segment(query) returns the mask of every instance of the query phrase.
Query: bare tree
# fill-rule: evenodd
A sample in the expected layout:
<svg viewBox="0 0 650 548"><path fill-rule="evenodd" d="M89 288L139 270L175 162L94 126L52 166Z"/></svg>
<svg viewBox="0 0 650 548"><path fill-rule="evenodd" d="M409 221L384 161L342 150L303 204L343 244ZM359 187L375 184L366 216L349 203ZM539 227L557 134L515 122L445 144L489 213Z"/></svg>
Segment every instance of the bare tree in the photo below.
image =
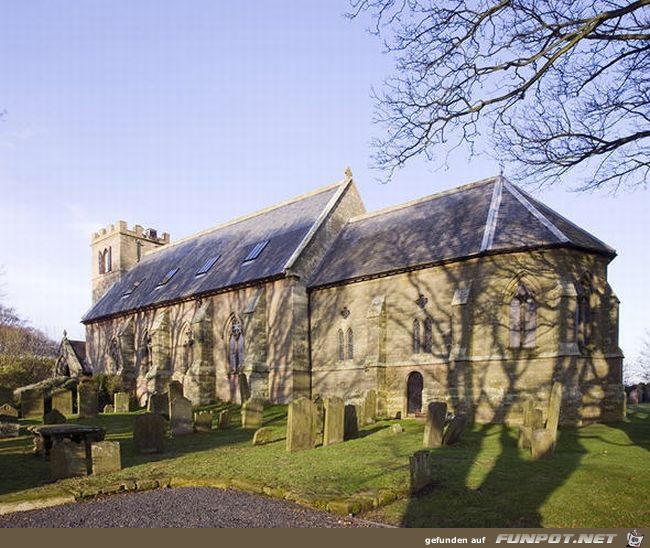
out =
<svg viewBox="0 0 650 548"><path fill-rule="evenodd" d="M581 189L646 186L650 167L650 0L350 0L352 9L348 16L354 19L367 12L374 19L370 30L383 38L386 50L395 57L395 74L386 81L384 91L373 93L377 102L376 121L386 128L387 137L375 140L375 166L387 172L386 180L415 156L423 155L430 159L465 142L471 154L494 151L497 159L514 162L518 177L538 184L553 183L570 171L581 175ZM489 133L492 139L479 141L480 134Z"/></svg>

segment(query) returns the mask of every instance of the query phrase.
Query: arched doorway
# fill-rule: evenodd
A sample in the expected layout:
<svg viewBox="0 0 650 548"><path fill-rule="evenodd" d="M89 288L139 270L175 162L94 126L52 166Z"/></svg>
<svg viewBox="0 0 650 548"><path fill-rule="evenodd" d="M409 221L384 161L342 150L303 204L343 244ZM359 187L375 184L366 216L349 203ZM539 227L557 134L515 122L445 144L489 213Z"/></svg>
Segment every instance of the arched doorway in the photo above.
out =
<svg viewBox="0 0 650 548"><path fill-rule="evenodd" d="M423 380L422 374L418 372L411 372L408 377L407 382L407 414L417 414L422 412L422 402Z"/></svg>

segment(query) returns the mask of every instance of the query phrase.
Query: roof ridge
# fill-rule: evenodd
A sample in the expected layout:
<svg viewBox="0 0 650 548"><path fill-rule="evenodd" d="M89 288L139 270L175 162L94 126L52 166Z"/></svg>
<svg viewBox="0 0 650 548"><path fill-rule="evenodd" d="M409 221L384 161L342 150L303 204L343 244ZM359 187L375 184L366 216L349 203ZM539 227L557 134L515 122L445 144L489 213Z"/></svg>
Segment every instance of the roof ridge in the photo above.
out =
<svg viewBox="0 0 650 548"><path fill-rule="evenodd" d="M347 223L352 223L388 213L429 201L458 193L466 190L495 182L497 182L501 176L497 175L442 191L430 195L393 206L391 206L374 211L365 213L351 218Z"/></svg>
<svg viewBox="0 0 650 548"><path fill-rule="evenodd" d="M268 207L235 218L223 223L190 235L168 244L154 248L148 251L143 258L143 260L160 252L193 239L216 231L250 219L277 209L331 190L346 183L346 181L340 181L334 184L328 185L283 201Z"/></svg>

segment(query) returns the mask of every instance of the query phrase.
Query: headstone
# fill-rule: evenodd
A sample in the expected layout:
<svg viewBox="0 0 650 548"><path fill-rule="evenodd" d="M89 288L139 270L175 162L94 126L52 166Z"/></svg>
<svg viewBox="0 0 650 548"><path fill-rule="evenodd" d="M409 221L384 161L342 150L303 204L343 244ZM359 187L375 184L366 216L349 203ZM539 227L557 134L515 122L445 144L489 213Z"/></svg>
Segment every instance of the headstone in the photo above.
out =
<svg viewBox="0 0 650 548"><path fill-rule="evenodd" d="M218 416L218 430L224 430L230 428L231 411L227 409L221 411Z"/></svg>
<svg viewBox="0 0 650 548"><path fill-rule="evenodd" d="M44 401L43 394L40 390L34 389L25 389L20 394L20 398L21 414L22 418L36 418L40 419L44 413Z"/></svg>
<svg viewBox="0 0 650 548"><path fill-rule="evenodd" d="M639 392L638 388L639 387L635 386L629 391L627 398L627 403L630 405L635 405L639 403L640 403Z"/></svg>
<svg viewBox="0 0 650 548"><path fill-rule="evenodd" d="M558 428L560 415L562 398L562 383L556 382L552 386L548 409L548 417L546 423L546 430L550 432L554 442L557 438L557 430Z"/></svg>
<svg viewBox="0 0 650 548"><path fill-rule="evenodd" d="M177 381L173 381L169 383L168 392L168 398L170 402L179 397L184 397L183 386L182 382Z"/></svg>
<svg viewBox="0 0 650 548"><path fill-rule="evenodd" d="M12 406L8 404L4 404L0 405L0 417L4 416L7 417L17 418L18 416L18 411Z"/></svg>
<svg viewBox="0 0 650 548"><path fill-rule="evenodd" d="M81 476L86 476L88 473L86 457L86 450L84 442L76 443L71 440L66 438L55 442L50 452L50 466L52 479L56 480L65 478Z"/></svg>
<svg viewBox="0 0 650 548"><path fill-rule="evenodd" d="M311 449L315 447L316 443L315 434L313 426L313 422L316 414L314 403L309 399L304 396L293 401L289 404L287 428L287 433L286 448L288 452L292 452Z"/></svg>
<svg viewBox="0 0 650 548"><path fill-rule="evenodd" d="M240 396L240 400L242 403L247 402L251 398L251 394L249 385L248 380L245 374L241 373L238 377L238 384Z"/></svg>
<svg viewBox="0 0 650 548"><path fill-rule="evenodd" d="M20 426L17 419L12 418L7 416L0 416L0 439L18 437L20 430Z"/></svg>
<svg viewBox="0 0 650 548"><path fill-rule="evenodd" d="M324 415L325 415L323 398L318 394L313 400L314 408L314 415L312 423L313 435L315 442L315 446L323 444L324 420Z"/></svg>
<svg viewBox="0 0 650 548"><path fill-rule="evenodd" d="M366 424L365 415L365 401L360 404L352 404L355 406L357 419L358 429L359 429Z"/></svg>
<svg viewBox="0 0 650 548"><path fill-rule="evenodd" d="M165 428L165 420L161 415L150 413L136 416L134 423L133 434L134 447L137 452L142 454L159 453L164 452Z"/></svg>
<svg viewBox="0 0 650 548"><path fill-rule="evenodd" d="M391 430L394 434L398 434L403 432L403 427L399 423L397 424L393 424L391 428Z"/></svg>
<svg viewBox="0 0 650 548"><path fill-rule="evenodd" d="M72 392L67 389L60 389L52 391L52 408L57 410L64 415L73 415L73 405Z"/></svg>
<svg viewBox="0 0 650 548"><path fill-rule="evenodd" d="M154 392L149 398L147 407L147 411L154 414L169 416L170 410L169 398L167 393Z"/></svg>
<svg viewBox="0 0 650 548"><path fill-rule="evenodd" d="M524 415L524 424L519 429L518 443L517 446L522 449L527 449L531 447L532 439L532 434L535 429L544 428L543 410L536 408L535 409L533 400L529 400L530 403L525 410Z"/></svg>
<svg viewBox="0 0 650 548"><path fill-rule="evenodd" d="M532 397L528 396L522 403L522 424L525 426L530 426L530 415L534 407L534 401Z"/></svg>
<svg viewBox="0 0 650 548"><path fill-rule="evenodd" d="M441 446L443 442L443 432L447 411L447 404L444 402L432 402L428 404L423 442L423 446L427 448L436 448Z"/></svg>
<svg viewBox="0 0 650 548"><path fill-rule="evenodd" d="M119 442L109 441L93 442L91 446L92 474L95 475L114 472L121 470L121 461L120 446Z"/></svg>
<svg viewBox="0 0 650 548"><path fill-rule="evenodd" d="M7 404L13 404L13 390L9 388L4 386L0 386L0 406Z"/></svg>
<svg viewBox="0 0 650 548"><path fill-rule="evenodd" d="M377 413L377 392L373 389L371 389L366 392L364 403L364 415L365 423L369 424L373 423L376 419Z"/></svg>
<svg viewBox="0 0 650 548"><path fill-rule="evenodd" d="M344 440L348 440L358 438L359 432L357 414L357 409L355 405L349 404L344 406Z"/></svg>
<svg viewBox="0 0 650 548"><path fill-rule="evenodd" d="M212 430L213 416L211 412L205 411L196 414L194 418L194 427L197 432L211 432Z"/></svg>
<svg viewBox="0 0 650 548"><path fill-rule="evenodd" d="M326 446L344 441L345 406L342 398L331 396L324 399L324 410L325 414L323 438L323 445Z"/></svg>
<svg viewBox="0 0 650 548"><path fill-rule="evenodd" d="M277 436L274 432L272 428L268 427L262 427L255 431L253 438L253 445L264 445L272 442L276 440Z"/></svg>
<svg viewBox="0 0 650 548"><path fill-rule="evenodd" d="M251 398L242 405L241 413L242 421L242 428L258 428L262 426L263 418L263 403L261 399Z"/></svg>
<svg viewBox="0 0 650 548"><path fill-rule="evenodd" d="M66 424L66 419L64 415L56 409L53 408L49 413L45 414L43 418L43 422L45 425L62 424Z"/></svg>
<svg viewBox="0 0 650 548"><path fill-rule="evenodd" d="M176 398L171 402L170 409L170 426L174 436L191 434L194 430L192 407L192 402L188 399L181 396Z"/></svg>
<svg viewBox="0 0 650 548"><path fill-rule="evenodd" d="M421 491L431 485L433 481L433 468L430 450L421 450L414 453L409 459L410 469L410 493L415 494Z"/></svg>
<svg viewBox="0 0 650 548"><path fill-rule="evenodd" d="M91 381L86 381L84 382L80 382L77 388L78 404L78 413L80 418L93 418L97 416L99 411L98 390L97 385Z"/></svg>
<svg viewBox="0 0 650 548"><path fill-rule="evenodd" d="M443 445L451 445L459 442L467 426L468 422L467 416L463 414L456 414L448 424L443 436Z"/></svg>
<svg viewBox="0 0 650 548"><path fill-rule="evenodd" d="M104 414L112 414L115 412L114 407L112 404L108 404L104 406L103 411Z"/></svg>
<svg viewBox="0 0 650 548"><path fill-rule="evenodd" d="M130 408L130 395L126 392L115 392L114 395L114 411L117 413L125 413L129 412Z"/></svg>
<svg viewBox="0 0 650 548"><path fill-rule="evenodd" d="M531 442L531 454L533 459L549 458L553 455L555 444L555 438L550 430L546 429L533 430Z"/></svg>

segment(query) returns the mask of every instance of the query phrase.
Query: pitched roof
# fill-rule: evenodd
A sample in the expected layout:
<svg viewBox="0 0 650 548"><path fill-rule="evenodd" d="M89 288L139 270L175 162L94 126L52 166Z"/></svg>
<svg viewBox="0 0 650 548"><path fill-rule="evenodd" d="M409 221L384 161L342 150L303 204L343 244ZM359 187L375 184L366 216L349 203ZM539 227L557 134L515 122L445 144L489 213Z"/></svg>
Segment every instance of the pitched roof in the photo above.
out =
<svg viewBox="0 0 650 548"><path fill-rule="evenodd" d="M159 248L149 253L106 292L83 317L82 323L152 305L175 301L194 295L207 293L242 284L284 275L288 262L312 235L312 227L322 221L324 213L331 207L351 180L347 179L342 183L326 187L179 241ZM245 263L245 259L257 245L268 240L256 259ZM219 256L216 262L202 277L195 274L212 258ZM166 284L159 286L163 278L175 268L179 269Z"/></svg>
<svg viewBox="0 0 650 548"><path fill-rule="evenodd" d="M615 256L614 250L587 232L536 200L501 176L497 176L388 209L355 217L349 221L321 263L309 285L315 287L377 275L407 270L411 268L488 253L512 251L536 248L565 246L582 249L608 256Z"/></svg>

